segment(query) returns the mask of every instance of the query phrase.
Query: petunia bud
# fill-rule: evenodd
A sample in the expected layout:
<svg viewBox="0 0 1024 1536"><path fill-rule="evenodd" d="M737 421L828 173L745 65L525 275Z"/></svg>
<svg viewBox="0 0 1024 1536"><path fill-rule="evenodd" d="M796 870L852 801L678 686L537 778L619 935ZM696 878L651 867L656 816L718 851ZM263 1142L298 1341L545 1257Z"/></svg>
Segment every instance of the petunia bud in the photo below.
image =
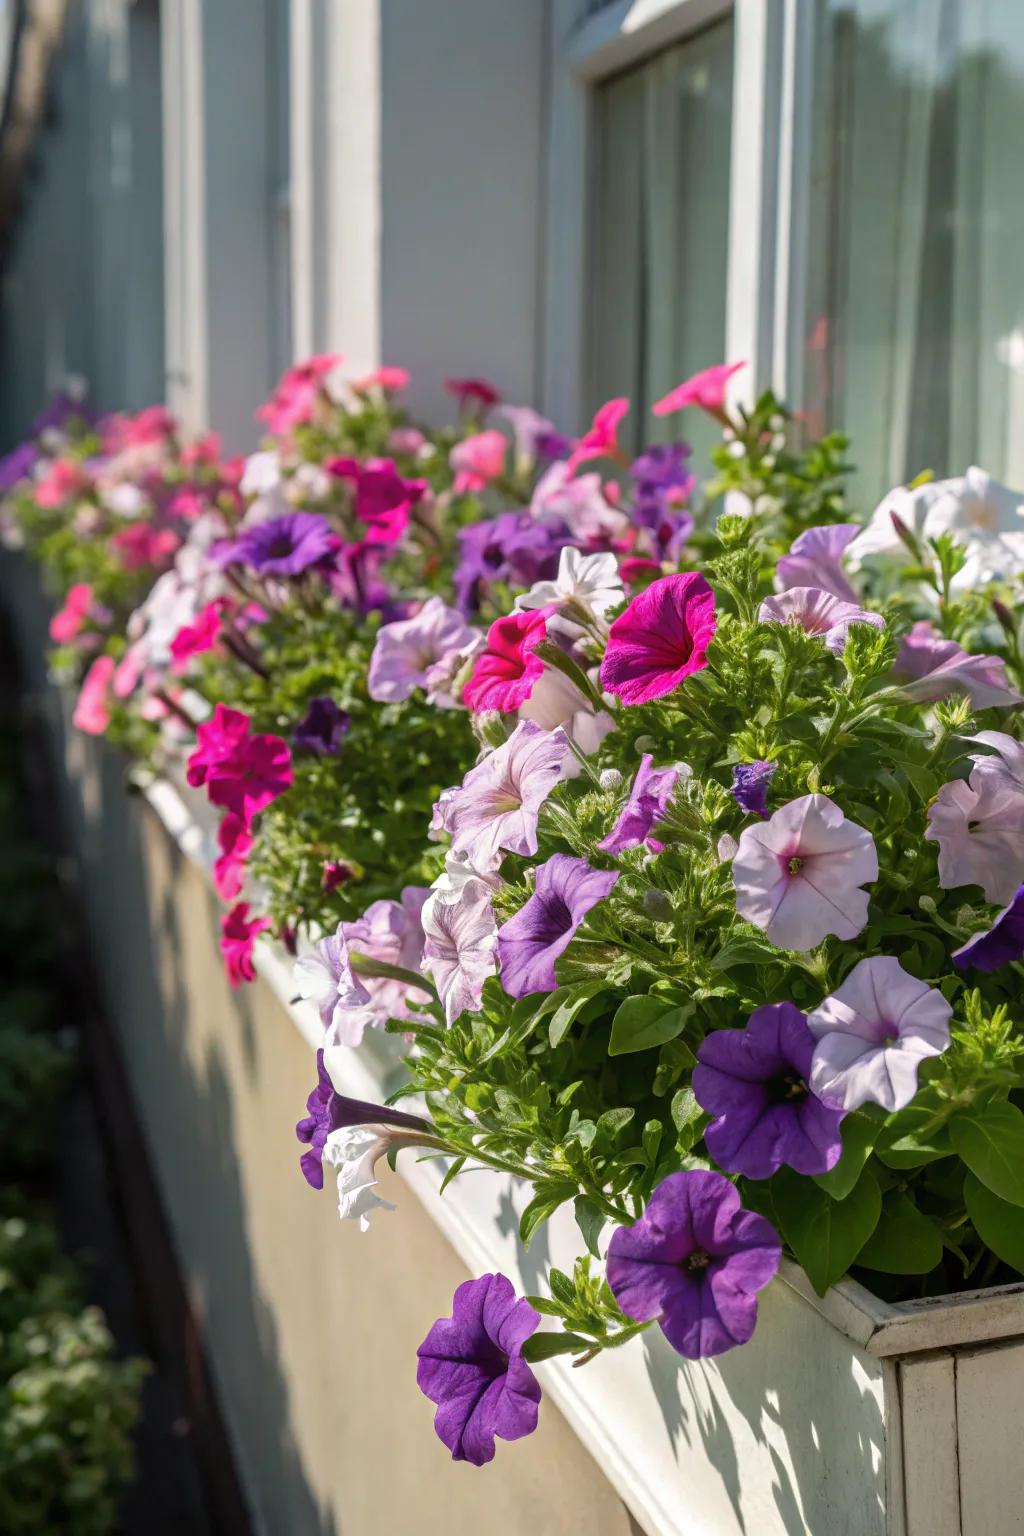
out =
<svg viewBox="0 0 1024 1536"><path fill-rule="evenodd" d="M623 775L618 769L609 768L601 771L599 778L600 788L605 791L612 791L617 789L623 784Z"/></svg>

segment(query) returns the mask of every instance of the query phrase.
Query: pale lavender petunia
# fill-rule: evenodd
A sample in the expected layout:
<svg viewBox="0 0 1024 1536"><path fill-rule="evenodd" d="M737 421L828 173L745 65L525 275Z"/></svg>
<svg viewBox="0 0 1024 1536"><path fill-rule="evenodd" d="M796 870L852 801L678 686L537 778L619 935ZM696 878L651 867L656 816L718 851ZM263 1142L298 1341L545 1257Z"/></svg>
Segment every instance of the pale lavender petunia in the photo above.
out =
<svg viewBox="0 0 1024 1536"><path fill-rule="evenodd" d="M839 655L844 649L851 624L864 623L881 630L886 626L882 616L837 597L830 592L810 587L795 587L765 599L760 606L758 618L763 623L797 624L809 634L820 636L829 650Z"/></svg>
<svg viewBox="0 0 1024 1536"><path fill-rule="evenodd" d="M878 877L878 860L873 838L866 829L847 819L841 810L828 796L813 794L789 802L765 822L744 828L732 864L738 913L766 933L769 940L785 949L807 952L831 933L846 940L857 936L867 921L868 895L861 887Z"/></svg>
<svg viewBox="0 0 1024 1536"><path fill-rule="evenodd" d="M492 1273L461 1283L453 1296L452 1317L437 1319L418 1350L417 1385L437 1407L433 1427L454 1458L482 1466L494 1458L496 1436L510 1442L535 1430L542 1390L522 1354L523 1345L538 1327L541 1317L525 1298L517 1298L511 1282L504 1275Z"/></svg>
<svg viewBox="0 0 1024 1536"><path fill-rule="evenodd" d="M318 941L310 954L301 957L295 964L294 976L299 995L314 1004L318 1009L322 1023L330 1041L353 1046L360 1044L364 1031L371 1020L369 993L353 973L343 925L334 934Z"/></svg>
<svg viewBox="0 0 1024 1536"><path fill-rule="evenodd" d="M561 729L582 753L589 755L594 753L606 735L615 729L615 720L608 711L594 709L574 681L557 668L546 665L533 684L529 697L518 709L518 719L533 721L549 732Z"/></svg>
<svg viewBox="0 0 1024 1536"><path fill-rule="evenodd" d="M556 853L537 868L535 889L525 905L498 930L497 946L501 967L502 986L509 996L519 998L534 992L553 991L557 984L554 962L565 950L589 911L608 895L619 879L618 873L596 870L584 859Z"/></svg>
<svg viewBox="0 0 1024 1536"><path fill-rule="evenodd" d="M630 1227L616 1228L608 1249L606 1280L623 1312L637 1321L656 1320L671 1346L689 1360L718 1354L750 1340L757 1323L757 1294L777 1273L782 1247L772 1225L762 1216L742 1208L736 1187L718 1172L690 1170L669 1175L656 1187L641 1218Z"/></svg>
<svg viewBox="0 0 1024 1536"><path fill-rule="evenodd" d="M971 739L993 748L995 755L972 754L973 768L968 781L955 780L943 785L929 809L925 838L938 844L939 883L945 890L964 885L980 885L987 901L1009 904L1024 876L1024 745L1004 733L985 731Z"/></svg>
<svg viewBox="0 0 1024 1536"><path fill-rule="evenodd" d="M967 694L976 708L1005 707L1023 702L1021 695L1010 686L1003 660L997 656L967 653L954 641L943 637L928 620L917 622L903 639L893 667L894 675L907 695L917 702L933 702L956 692Z"/></svg>
<svg viewBox="0 0 1024 1536"><path fill-rule="evenodd" d="M630 519L622 510L612 505L604 495L601 476L597 473L574 476L565 461L555 461L539 480L532 496L530 510L533 517L539 520L557 519L567 525L573 537L583 543L624 536L630 525Z"/></svg>
<svg viewBox="0 0 1024 1536"><path fill-rule="evenodd" d="M414 972L420 971L424 938L420 912L429 894L429 888L409 886L402 889L400 901L379 900L373 903L358 920L342 923L341 928L350 950L363 957ZM369 997L368 1005L374 1027L384 1027L390 1018L401 1020L415 1017L416 996L410 1005L411 983L392 977L363 975L362 980ZM427 1003L430 994L423 988L422 1001Z"/></svg>
<svg viewBox="0 0 1024 1536"><path fill-rule="evenodd" d="M776 568L775 586L779 592L795 588L814 588L830 593L841 601L856 604L858 596L844 573L842 558L847 547L860 531L860 525L849 523L813 527L798 536L787 554L779 559Z"/></svg>
<svg viewBox="0 0 1024 1536"><path fill-rule="evenodd" d="M480 1007L484 982L496 972L497 927L493 910L491 884L467 870L465 877L456 883L447 875L443 877L440 887L433 890L423 908L421 916L425 938L422 967L434 980L449 1024L467 1010L476 1011Z"/></svg>
<svg viewBox="0 0 1024 1536"><path fill-rule="evenodd" d="M1022 883L1009 904L998 915L988 930L978 934L952 954L952 960L957 969L962 971L971 968L984 972L992 972L1007 964L1024 959L1024 883Z"/></svg>
<svg viewBox="0 0 1024 1536"><path fill-rule="evenodd" d="M457 610L449 608L438 595L427 600L415 616L382 626L377 635L368 670L367 686L370 697L378 702L396 702L408 699L417 687L430 694L434 682L454 656L464 654L479 638L479 632L469 625Z"/></svg>
<svg viewBox="0 0 1024 1536"><path fill-rule="evenodd" d="M870 1101L889 1111L899 1110L911 1102L917 1091L918 1070L923 1059L943 1053L950 1043L949 1020L953 1010L941 992L907 973L894 957L876 956L860 961L833 994L808 1016L808 1025L816 1040L809 1085L819 1096L837 1101L848 1112Z"/></svg>
<svg viewBox="0 0 1024 1536"><path fill-rule="evenodd" d="M461 786L443 796L438 804L443 827L451 834L453 851L465 855L474 867L485 872L497 867L505 851L523 854L536 853L539 810L558 781L572 776L576 763L563 731L548 732L532 721L522 721L508 740L467 773Z"/></svg>
<svg viewBox="0 0 1024 1536"><path fill-rule="evenodd" d="M654 769L652 754L644 754L631 786L628 796L610 833L596 845L603 851L616 855L645 843L666 813L674 790L681 776L681 769L676 767Z"/></svg>

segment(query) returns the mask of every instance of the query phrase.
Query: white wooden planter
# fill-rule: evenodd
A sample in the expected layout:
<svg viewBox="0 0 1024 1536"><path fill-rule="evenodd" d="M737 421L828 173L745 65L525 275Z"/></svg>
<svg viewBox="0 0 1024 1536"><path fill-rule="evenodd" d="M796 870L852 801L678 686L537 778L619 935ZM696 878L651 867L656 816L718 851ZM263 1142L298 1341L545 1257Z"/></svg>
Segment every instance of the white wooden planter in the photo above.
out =
<svg viewBox="0 0 1024 1536"><path fill-rule="evenodd" d="M789 1262L762 1296L759 1326L751 1343L713 1361L690 1364L679 1359L656 1331L577 1370L564 1357L541 1366L542 1383L649 1536L1012 1536L1024 1527L1024 1284L900 1306L884 1305L856 1283L846 1281L821 1300L798 1267ZM525 1291L540 1289L551 1263L569 1269L581 1243L568 1210L537 1235L528 1252L517 1242L518 1214L529 1194L489 1171L469 1173L438 1195L442 1170L436 1162L416 1163L405 1153L398 1164L411 1199L420 1201L461 1258L476 1273L501 1268ZM144 795L169 841L206 870L211 854L212 828L206 803L166 779L145 786ZM282 1052L293 1027L314 1051L321 1032L316 1013L292 1002L291 963L279 948L260 942L256 993L273 993L290 1024L282 1024ZM371 1047L348 1053L346 1086L354 1096L371 1099L385 1095L398 1079L390 1041L374 1038ZM68 797L75 803L90 793L88 763L107 748L77 737L66 751ZM1 587L35 646L43 639L38 600L11 584L9 563ZM538 1526L536 1536L576 1536L563 1515L556 1525ZM411 1377L394 1383L395 1394L416 1393ZM501 1522L478 1527L487 1536L505 1536ZM57 701L51 700L56 742L62 740ZM270 1526L270 1536L306 1536L304 1532ZM86 864L98 854L85 837L81 853ZM325 1224L335 1220L326 1200L317 1213ZM522 1451L510 1446L499 1453L507 1463ZM190 988L188 975L173 978L180 992ZM383 1221L402 1222L402 1209ZM208 1341L216 1362L218 1338Z"/></svg>

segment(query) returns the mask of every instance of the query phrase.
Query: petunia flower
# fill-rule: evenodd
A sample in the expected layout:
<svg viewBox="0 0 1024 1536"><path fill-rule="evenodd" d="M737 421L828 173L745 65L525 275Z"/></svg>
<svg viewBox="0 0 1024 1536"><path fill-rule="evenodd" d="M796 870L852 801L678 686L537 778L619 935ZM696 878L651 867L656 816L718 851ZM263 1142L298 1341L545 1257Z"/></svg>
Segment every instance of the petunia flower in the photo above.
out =
<svg viewBox="0 0 1024 1536"><path fill-rule="evenodd" d="M664 416L683 409L691 405L696 405L720 420L727 419L725 411L727 385L730 378L747 365L744 361L729 365L723 364L715 365L695 374L669 392L652 407L652 413L657 416Z"/></svg>
<svg viewBox="0 0 1024 1536"><path fill-rule="evenodd" d="M795 587L767 598L761 604L758 616L761 623L797 624L808 634L820 636L829 650L838 655L844 649L850 626L856 623L868 624L878 629L886 628L882 615L861 608L855 603L845 602L824 590L805 587Z"/></svg>
<svg viewBox="0 0 1024 1536"><path fill-rule="evenodd" d="M839 1129L845 1111L836 1104L823 1101L808 1085L816 1042L804 1014L789 1001L756 1009L743 1030L719 1029L708 1035L701 1044L691 1082L699 1106L714 1117L704 1136L709 1155L724 1169L756 1180L770 1178L783 1163L806 1175L825 1173L837 1163L843 1149Z"/></svg>
<svg viewBox="0 0 1024 1536"><path fill-rule="evenodd" d="M365 1029L373 1024L369 991L353 973L344 924L340 924L334 935L318 940L311 951L296 961L293 974L299 996L316 1006L329 1043L356 1046L361 1043Z"/></svg>
<svg viewBox="0 0 1024 1536"><path fill-rule="evenodd" d="M417 687L430 692L450 659L477 643L480 633L467 623L458 610L449 608L440 596L432 596L413 617L383 625L377 634L367 676L367 688L371 698L384 703L406 700Z"/></svg>
<svg viewBox="0 0 1024 1536"><path fill-rule="evenodd" d="M240 894L244 883L246 861L255 843L248 824L239 814L230 812L221 819L217 834L219 853L212 870L214 885L220 899L226 902L235 901Z"/></svg>
<svg viewBox="0 0 1024 1536"><path fill-rule="evenodd" d="M665 815L674 790L682 774L679 767L654 769L652 754L643 754L626 800L612 829L597 845L600 850L615 855L645 843Z"/></svg>
<svg viewBox="0 0 1024 1536"><path fill-rule="evenodd" d="M618 427L629 410L629 400L623 397L610 399L596 411L591 426L575 444L567 462L570 470L574 472L580 464L590 459L607 457L620 458L623 452L618 440Z"/></svg>
<svg viewBox="0 0 1024 1536"><path fill-rule="evenodd" d="M504 405L496 413L509 423L512 429L516 462L519 470L525 473L539 458L547 456L544 450L557 435L553 423L530 406L512 406Z"/></svg>
<svg viewBox="0 0 1024 1536"><path fill-rule="evenodd" d="M926 703L947 697L956 691L967 694L975 708L1006 707L1024 702L1021 696L1010 686L1003 660L997 656L968 653L954 641L943 637L928 620L923 620L916 623L902 641L892 671L907 695L916 702Z"/></svg>
<svg viewBox="0 0 1024 1536"><path fill-rule="evenodd" d="M536 646L546 638L547 609L527 612L514 612L494 621L488 630L485 649L476 657L473 671L463 690L463 701L474 712L492 709L507 713L517 709L529 698L534 684L544 670L544 663L535 653Z"/></svg>
<svg viewBox="0 0 1024 1536"><path fill-rule="evenodd" d="M330 696L318 696L309 700L304 718L294 727L292 740L296 749L321 757L336 756L343 738L351 726L351 713L341 709Z"/></svg>
<svg viewBox="0 0 1024 1536"><path fill-rule="evenodd" d="M848 1112L872 1101L890 1112L909 1105L916 1093L918 1072L922 1059L945 1052L950 1040L948 1022L953 1010L941 992L907 973L894 957L875 955L856 964L839 988L808 1016L808 1026L816 1040L809 1085L817 1095L840 1103Z"/></svg>
<svg viewBox="0 0 1024 1536"><path fill-rule="evenodd" d="M972 739L994 748L996 756L972 754L973 768L968 781L954 780L943 785L929 809L925 839L938 843L939 882L944 890L972 884L981 886L987 901L1009 904L1024 876L1024 746L1004 733L985 731Z"/></svg>
<svg viewBox="0 0 1024 1536"><path fill-rule="evenodd" d="M537 582L529 590L516 598L515 607L520 610L553 609L548 624L549 631L565 633L574 639L581 633L581 626L560 610L583 609L599 622L603 621L609 612L623 602L625 594L615 555L611 553L587 554L572 546L565 546L560 553L558 573L555 579Z"/></svg>
<svg viewBox="0 0 1024 1536"><path fill-rule="evenodd" d="M110 721L109 705L111 684L116 665L114 657L102 655L92 663L82 683L72 717L72 724L84 733L92 735L102 735L108 728Z"/></svg>
<svg viewBox="0 0 1024 1536"><path fill-rule="evenodd" d="M180 536L172 529L156 529L149 522L139 521L118 530L110 538L110 545L123 569L130 572L138 571L148 567L160 568L169 565L182 542Z"/></svg>
<svg viewBox="0 0 1024 1536"><path fill-rule="evenodd" d="M359 394L374 389L378 389L386 393L397 393L408 387L411 376L408 370L395 366L381 366L369 374L351 381L350 387Z"/></svg>
<svg viewBox="0 0 1024 1536"><path fill-rule="evenodd" d="M341 923L341 930L349 948L365 958L414 973L420 970L423 953L424 937L420 913L430 891L426 887L408 886L401 891L400 901L380 900L372 903L358 920ZM369 998L370 1024L382 1029L390 1019L408 1019L415 1016L415 998L410 1006L409 993L415 990L407 981L386 976L364 976L360 978ZM429 992L423 987L422 1000L428 1002Z"/></svg>
<svg viewBox="0 0 1024 1536"><path fill-rule="evenodd" d="M257 410L256 414L266 425L269 432L276 436L286 436L297 426L312 421L320 394L328 377L343 360L338 354L321 354L312 356L286 370L268 401Z"/></svg>
<svg viewBox="0 0 1024 1536"><path fill-rule="evenodd" d="M497 929L492 904L492 892L490 883L468 871L467 876L453 889L448 878L441 876L442 886L434 888L424 905L421 915L424 937L422 967L434 980L449 1023L453 1023L464 1010L477 1011L480 1007L484 982L496 972Z"/></svg>
<svg viewBox="0 0 1024 1536"><path fill-rule="evenodd" d="M518 709L519 720L532 720L550 732L560 728L582 753L589 755L596 752L601 742L615 727L615 719L605 710L595 710L574 681L555 667L546 666L533 685L528 699Z"/></svg>
<svg viewBox="0 0 1024 1536"><path fill-rule="evenodd" d="M536 868L535 888L525 905L498 930L497 943L503 989L510 997L519 998L534 992L553 991L557 985L554 962L565 950L589 911L608 895L619 879L619 873L596 870L584 859L556 853Z"/></svg>
<svg viewBox="0 0 1024 1536"><path fill-rule="evenodd" d="M186 763L186 778L192 787L205 786L211 803L240 815L248 822L289 788L294 777L288 745L279 737L267 734L250 735L248 715L217 703L212 718L197 727L197 746Z"/></svg>
<svg viewBox="0 0 1024 1536"><path fill-rule="evenodd" d="M828 796L813 793L789 802L766 821L743 829L732 865L737 912L764 932L771 942L787 950L806 951L815 948L828 934L852 940L867 922L868 896L861 886L878 878L877 854L871 832L849 820Z"/></svg>
<svg viewBox="0 0 1024 1536"><path fill-rule="evenodd" d="M187 672L189 663L194 656L211 651L216 647L221 627L224 599L217 599L202 608L193 623L181 627L170 642L171 670L179 674Z"/></svg>
<svg viewBox="0 0 1024 1536"><path fill-rule="evenodd" d="M517 587L528 587L535 582L556 575L561 550L570 537L567 526L558 518L537 521L528 511L513 511L466 526L458 532L459 556L453 579L458 605L465 613L478 607L489 586L498 582Z"/></svg>
<svg viewBox="0 0 1024 1536"><path fill-rule="evenodd" d="M573 540L591 545L611 539L622 538L628 533L630 522L627 513L611 504L599 474L593 473L574 477L566 461L558 460L549 467L537 482L530 503L530 515L538 521L564 524Z"/></svg>
<svg viewBox="0 0 1024 1536"><path fill-rule="evenodd" d="M957 969L962 971L971 968L984 972L990 972L1012 962L1024 959L1024 884L1021 884L1008 906L1003 909L986 932L978 934L952 954L952 960Z"/></svg>
<svg viewBox="0 0 1024 1536"><path fill-rule="evenodd" d="M441 826L451 834L453 852L464 856L477 870L490 871L501 862L503 850L528 855L537 852L537 827L540 808L557 782L571 776L574 762L565 732L547 732L532 721L521 721L509 739L466 773L463 784L441 797Z"/></svg>
<svg viewBox="0 0 1024 1536"><path fill-rule="evenodd" d="M69 645L80 632L88 621L93 604L93 590L90 583L75 583L68 589L63 606L51 619L49 629L50 638L58 645Z"/></svg>
<svg viewBox="0 0 1024 1536"><path fill-rule="evenodd" d="M861 531L860 524L847 523L813 527L806 530L793 542L788 553L777 561L775 577L776 591L783 591L795 588L814 588L831 594L841 601L856 605L857 595L845 574L842 561L845 550Z"/></svg>
<svg viewBox="0 0 1024 1536"><path fill-rule="evenodd" d="M496 1437L511 1442L535 1431L541 1389L521 1350L541 1321L538 1313L525 1298L517 1298L511 1282L502 1274L490 1273L462 1283L454 1293L451 1317L437 1319L418 1349L417 1385L436 1406L434 1429L456 1461L465 1460L479 1466L493 1460Z"/></svg>
<svg viewBox="0 0 1024 1536"><path fill-rule="evenodd" d="M715 605L713 590L699 573L689 572L660 577L630 601L628 607L613 621L600 673L602 689L618 696L626 706L640 704L673 692L690 675L707 665L707 650L716 630Z"/></svg>
<svg viewBox="0 0 1024 1536"><path fill-rule="evenodd" d="M255 979L253 952L255 940L261 932L271 926L271 918L265 917L250 919L248 915L250 908L248 902L239 902L220 918L221 936L219 943L229 982L233 988Z"/></svg>
<svg viewBox="0 0 1024 1536"><path fill-rule="evenodd" d="M490 382L481 378L469 377L467 378L449 378L444 380L444 388L457 399L460 410L485 410L501 403L501 395Z"/></svg>
<svg viewBox="0 0 1024 1536"><path fill-rule="evenodd" d="M754 762L734 765L731 792L738 805L747 813L768 819L767 796L770 785L778 766L777 762L759 760Z"/></svg>
<svg viewBox="0 0 1024 1536"><path fill-rule="evenodd" d="M38 506L47 510L54 510L66 506L71 500L87 491L91 483L88 475L81 465L74 461L57 459L51 464L44 475L35 483L34 498Z"/></svg>
<svg viewBox="0 0 1024 1536"><path fill-rule="evenodd" d="M490 482L500 477L504 471L507 440L499 430L491 429L462 440L451 449L449 456L450 466L454 473L453 490L455 495L483 492Z"/></svg>
<svg viewBox="0 0 1024 1536"><path fill-rule="evenodd" d="M292 512L273 517L244 528L238 537L219 554L220 563L237 563L247 566L261 576L294 577L325 559L335 548L336 538L325 518L315 513Z"/></svg>
<svg viewBox="0 0 1024 1536"><path fill-rule="evenodd" d="M782 1246L771 1224L762 1216L742 1208L736 1187L718 1172L691 1170L671 1174L655 1188L641 1217L630 1227L617 1227L609 1246L605 1278L624 1314L638 1321L656 1320L672 1348L688 1359L718 1355L750 1339L757 1323L757 1294L776 1275Z"/></svg>

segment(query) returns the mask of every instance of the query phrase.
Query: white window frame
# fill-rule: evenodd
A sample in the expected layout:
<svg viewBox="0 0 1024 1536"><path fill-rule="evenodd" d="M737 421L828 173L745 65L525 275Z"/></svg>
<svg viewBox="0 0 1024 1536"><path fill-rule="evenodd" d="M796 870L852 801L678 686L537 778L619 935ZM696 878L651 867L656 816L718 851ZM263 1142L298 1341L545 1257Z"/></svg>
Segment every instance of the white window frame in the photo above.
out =
<svg viewBox="0 0 1024 1536"><path fill-rule="evenodd" d="M803 301L807 256L815 15L815 0L618 0L580 21L581 0L552 0L551 59L542 395L547 413L568 428L580 427L587 413L587 344L590 228L594 213L593 182L596 88L610 76L657 53L732 13L735 31L725 358L750 364L736 380L736 396L748 401L768 385L789 398L798 398L802 379Z"/></svg>

